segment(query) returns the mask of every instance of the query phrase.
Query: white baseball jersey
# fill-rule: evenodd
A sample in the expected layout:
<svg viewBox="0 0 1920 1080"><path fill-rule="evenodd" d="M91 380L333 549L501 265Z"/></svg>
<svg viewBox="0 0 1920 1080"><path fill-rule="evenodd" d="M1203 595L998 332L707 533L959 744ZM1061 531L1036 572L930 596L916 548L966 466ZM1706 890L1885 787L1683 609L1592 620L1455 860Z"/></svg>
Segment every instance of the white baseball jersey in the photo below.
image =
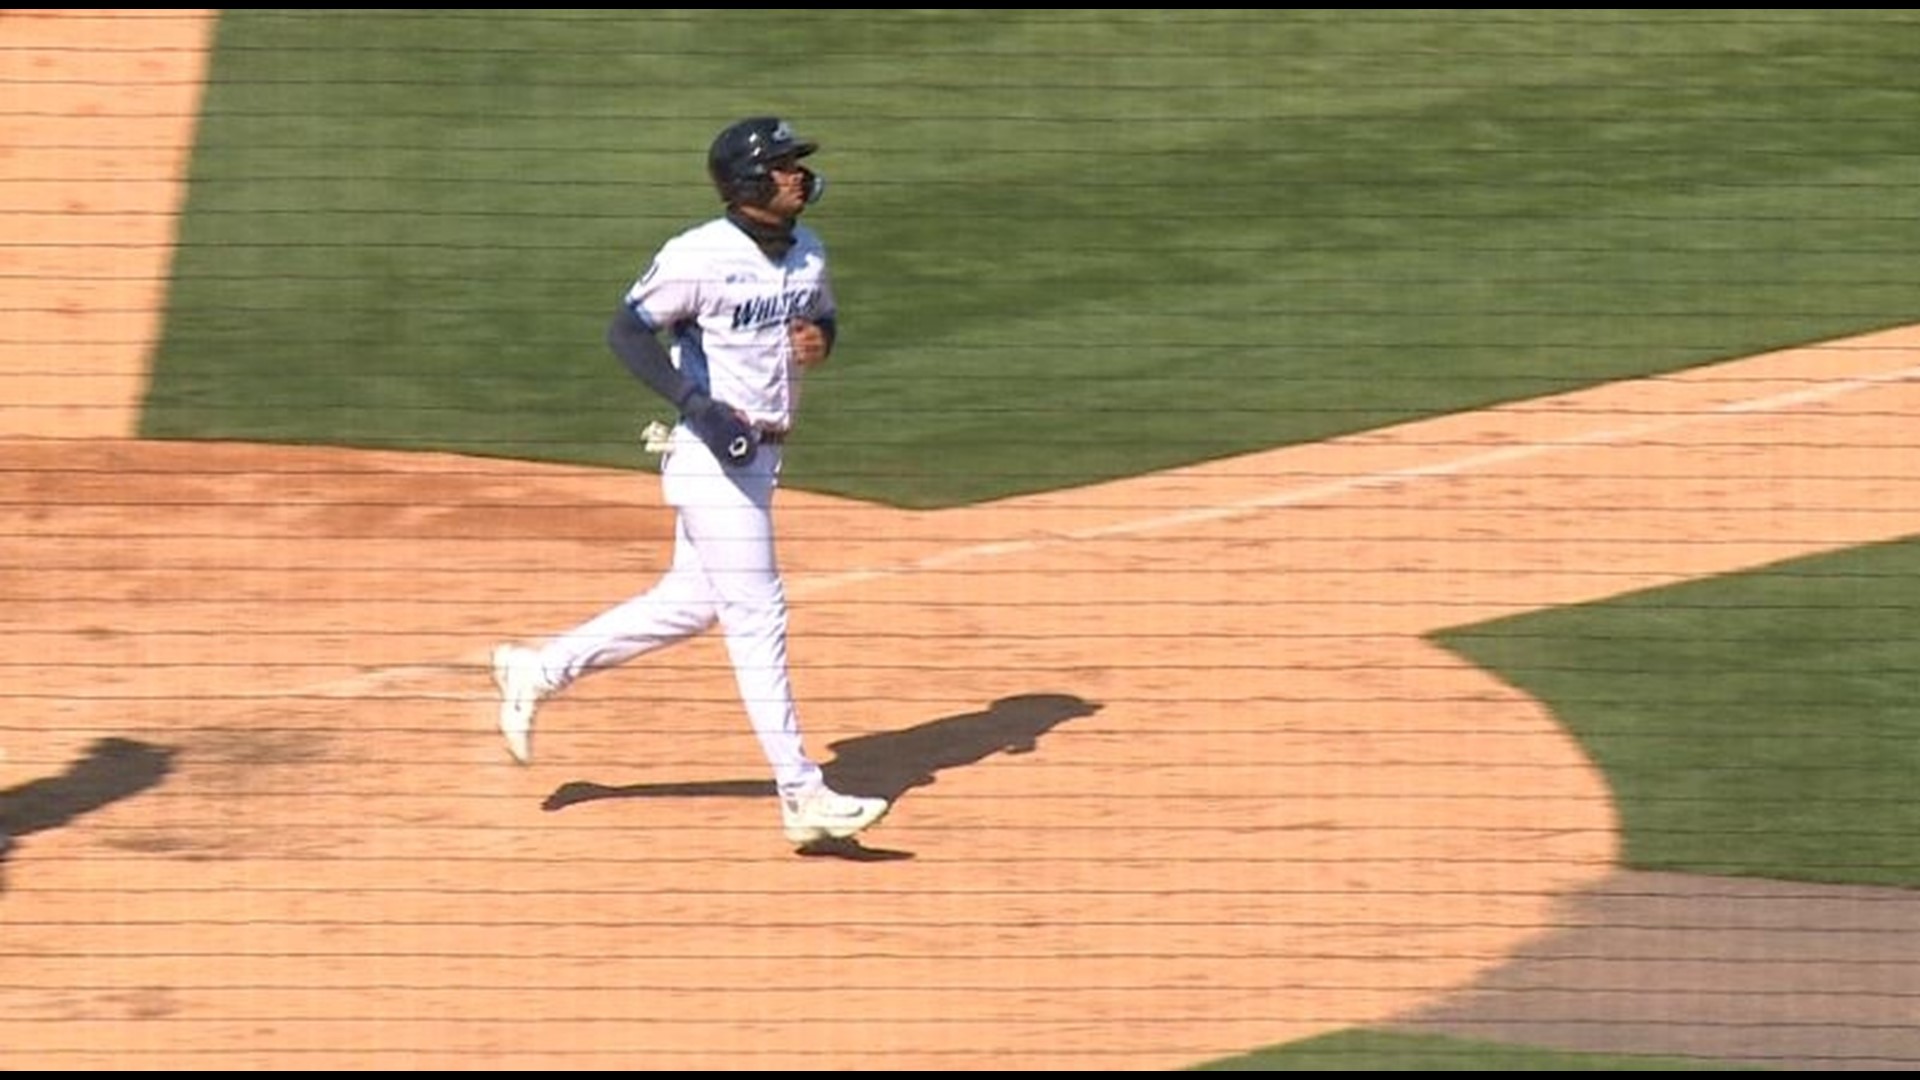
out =
<svg viewBox="0 0 1920 1080"><path fill-rule="evenodd" d="M724 216L686 230L663 244L645 273L627 291L625 303L650 330L668 330L674 365L709 396L743 411L755 425L784 430L791 427L798 400L800 375L792 356L787 326L796 316L816 320L833 317L836 309L823 244L812 230L796 224L794 245L777 265L752 240Z"/></svg>

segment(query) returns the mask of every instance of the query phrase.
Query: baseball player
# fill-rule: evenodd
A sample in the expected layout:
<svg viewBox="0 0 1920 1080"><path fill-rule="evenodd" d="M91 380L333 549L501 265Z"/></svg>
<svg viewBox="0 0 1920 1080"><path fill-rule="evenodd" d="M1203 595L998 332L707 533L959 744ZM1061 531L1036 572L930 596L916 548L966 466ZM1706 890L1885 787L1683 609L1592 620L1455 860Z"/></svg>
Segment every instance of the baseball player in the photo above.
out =
<svg viewBox="0 0 1920 1080"><path fill-rule="evenodd" d="M805 371L825 360L836 339L836 305L821 239L796 218L823 193L824 179L801 162L818 149L778 117L744 119L722 130L709 146L708 172L726 206L724 213L668 240L626 292L608 331L608 345L635 377L674 406L679 416L660 464L663 495L677 513L671 566L649 590L536 647L506 643L493 651L493 675L501 695L498 726L514 759L528 763L537 705L582 677L700 633L717 622L723 630L740 697L775 779L786 838L797 844L853 836L882 819L889 802L835 792L805 750L787 666L788 613L783 581L776 564L771 506Z"/></svg>

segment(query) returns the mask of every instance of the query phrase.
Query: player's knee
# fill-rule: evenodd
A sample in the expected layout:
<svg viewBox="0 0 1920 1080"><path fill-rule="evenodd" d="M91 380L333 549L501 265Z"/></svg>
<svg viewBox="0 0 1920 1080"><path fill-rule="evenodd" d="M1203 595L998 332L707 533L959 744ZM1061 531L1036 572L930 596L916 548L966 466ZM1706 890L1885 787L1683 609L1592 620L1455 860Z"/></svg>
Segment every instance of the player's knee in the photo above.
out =
<svg viewBox="0 0 1920 1080"><path fill-rule="evenodd" d="M756 636L784 635L787 628L787 613L784 603L776 600L747 600L729 602L722 605L719 612L719 621L729 635Z"/></svg>

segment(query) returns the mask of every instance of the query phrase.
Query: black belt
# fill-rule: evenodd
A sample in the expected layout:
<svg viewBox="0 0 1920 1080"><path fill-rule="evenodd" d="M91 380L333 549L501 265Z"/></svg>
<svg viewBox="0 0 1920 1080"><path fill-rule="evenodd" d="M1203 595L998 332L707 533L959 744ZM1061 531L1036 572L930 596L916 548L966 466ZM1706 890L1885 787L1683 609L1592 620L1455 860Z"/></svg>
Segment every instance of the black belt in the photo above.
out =
<svg viewBox="0 0 1920 1080"><path fill-rule="evenodd" d="M789 433L786 429L764 428L756 428L758 442L763 445L778 445L784 443Z"/></svg>

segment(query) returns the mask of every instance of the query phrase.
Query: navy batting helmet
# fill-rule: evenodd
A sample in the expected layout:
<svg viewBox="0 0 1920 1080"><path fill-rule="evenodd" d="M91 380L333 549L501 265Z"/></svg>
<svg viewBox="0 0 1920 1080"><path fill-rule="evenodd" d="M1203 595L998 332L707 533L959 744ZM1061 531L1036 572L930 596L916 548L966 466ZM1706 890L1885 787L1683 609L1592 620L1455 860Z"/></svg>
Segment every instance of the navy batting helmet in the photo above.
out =
<svg viewBox="0 0 1920 1080"><path fill-rule="evenodd" d="M818 149L817 143L799 138L787 122L777 117L763 116L738 121L720 132L711 145L708 157L709 174L724 202L761 205L772 197L773 185L769 173L773 162L807 157ZM808 170L807 202L816 201L824 189L824 179Z"/></svg>

